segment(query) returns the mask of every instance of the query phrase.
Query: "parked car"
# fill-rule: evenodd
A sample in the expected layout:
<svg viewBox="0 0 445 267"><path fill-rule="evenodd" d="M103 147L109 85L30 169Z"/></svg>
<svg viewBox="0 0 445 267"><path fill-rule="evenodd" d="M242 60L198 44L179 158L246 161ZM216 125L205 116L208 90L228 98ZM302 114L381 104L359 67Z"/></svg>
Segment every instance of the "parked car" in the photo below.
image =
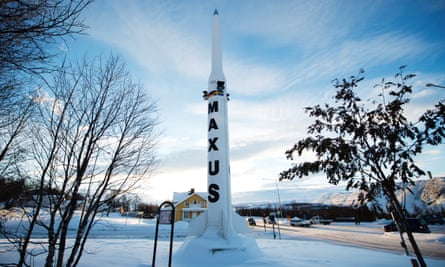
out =
<svg viewBox="0 0 445 267"><path fill-rule="evenodd" d="M290 224L291 226L308 227L311 225L311 222L307 220L304 220L298 217L294 217L290 219Z"/></svg>
<svg viewBox="0 0 445 267"><path fill-rule="evenodd" d="M442 225L444 224L444 220L441 216L434 214L430 214L428 215L424 215L418 216L419 219L423 219L426 223L432 225L436 224L440 224Z"/></svg>
<svg viewBox="0 0 445 267"><path fill-rule="evenodd" d="M321 216L313 216L310 221L312 225L313 224L319 224L328 225L332 223L334 221L331 219L324 219L319 217Z"/></svg>
<svg viewBox="0 0 445 267"><path fill-rule="evenodd" d="M256 226L256 223L254 218L253 217L249 217L247 220L249 226Z"/></svg>
<svg viewBox="0 0 445 267"><path fill-rule="evenodd" d="M424 220L417 218L408 218L407 220L409 229L413 232L424 233L431 233L430 228L429 230L428 226ZM398 229L397 225L394 221L384 226L384 232L391 232L398 231Z"/></svg>

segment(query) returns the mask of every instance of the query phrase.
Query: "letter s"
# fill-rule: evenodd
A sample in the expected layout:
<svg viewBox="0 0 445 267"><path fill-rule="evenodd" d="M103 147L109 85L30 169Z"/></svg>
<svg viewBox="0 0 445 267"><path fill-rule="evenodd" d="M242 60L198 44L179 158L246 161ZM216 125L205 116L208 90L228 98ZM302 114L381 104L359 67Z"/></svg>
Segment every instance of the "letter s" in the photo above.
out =
<svg viewBox="0 0 445 267"><path fill-rule="evenodd" d="M214 203L218 201L220 197L218 190L220 189L218 185L216 184L210 184L208 188L209 197L208 195L208 201Z"/></svg>

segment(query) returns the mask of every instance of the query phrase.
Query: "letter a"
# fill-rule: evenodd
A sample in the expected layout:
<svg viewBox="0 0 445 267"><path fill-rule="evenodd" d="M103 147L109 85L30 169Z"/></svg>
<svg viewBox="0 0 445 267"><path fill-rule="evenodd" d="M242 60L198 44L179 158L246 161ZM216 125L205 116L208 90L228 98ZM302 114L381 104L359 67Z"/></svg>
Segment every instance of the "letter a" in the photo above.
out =
<svg viewBox="0 0 445 267"><path fill-rule="evenodd" d="M217 130L218 128L216 121L215 122L214 118L211 118L210 123L209 121L209 126L208 131L210 132L211 129L213 129Z"/></svg>

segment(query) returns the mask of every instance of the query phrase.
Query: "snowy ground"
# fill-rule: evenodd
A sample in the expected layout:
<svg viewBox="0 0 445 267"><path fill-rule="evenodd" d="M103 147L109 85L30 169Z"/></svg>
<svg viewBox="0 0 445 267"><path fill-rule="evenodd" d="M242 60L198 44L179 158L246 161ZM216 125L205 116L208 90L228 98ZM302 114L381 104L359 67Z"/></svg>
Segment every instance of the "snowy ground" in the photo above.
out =
<svg viewBox="0 0 445 267"><path fill-rule="evenodd" d="M216 261L212 261L212 256L206 256L202 253L197 253L189 258L196 258L206 266L210 260L213 267L226 266L297 266L389 266L411 266L410 261L412 257L404 256L402 252L398 253L347 246L338 245L328 242L311 240L304 237L287 236L282 232L282 240L274 240L270 231L265 232L251 229L247 235L255 239L262 252L249 259L228 265L228 260L234 261L233 257ZM113 214L107 217L102 218L97 224L91 234L88 243L86 252L79 265L87 267L100 266L131 266L148 267L152 265L152 260L154 243L153 239L155 231L155 221L151 220L123 217L117 214ZM156 266L168 266L169 231L169 225L161 225L156 260ZM185 239L188 224L181 222L175 224L175 241L173 247L173 266L184 266L181 262L175 261L175 252L179 250ZM0 266L16 262L16 254L10 247L6 240L0 238ZM426 258L427 266L434 267L445 266L445 260ZM434 242L438 242L445 247L445 234L436 234ZM34 266L42 266L43 256L34 258ZM5 222L5 226L12 226L16 223L12 218ZM36 235L35 240L44 237ZM204 256L209 258L200 259Z"/></svg>

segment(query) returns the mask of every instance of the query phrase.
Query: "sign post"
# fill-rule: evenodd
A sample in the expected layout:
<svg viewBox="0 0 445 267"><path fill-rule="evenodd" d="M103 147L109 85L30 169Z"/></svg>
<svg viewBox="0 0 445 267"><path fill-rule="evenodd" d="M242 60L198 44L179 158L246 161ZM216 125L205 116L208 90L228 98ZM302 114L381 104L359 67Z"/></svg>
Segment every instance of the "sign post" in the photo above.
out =
<svg viewBox="0 0 445 267"><path fill-rule="evenodd" d="M158 232L159 228L159 224L171 224L170 242L169 249L169 265L167 266L171 267L172 255L173 238L174 234L174 222L175 208L173 203L169 201L164 201L158 208L158 214L157 218L155 234L154 243L154 248L152 262L152 267L155 267L155 263L157 246ZM168 210L162 210L160 209L165 206L169 206L172 208Z"/></svg>

